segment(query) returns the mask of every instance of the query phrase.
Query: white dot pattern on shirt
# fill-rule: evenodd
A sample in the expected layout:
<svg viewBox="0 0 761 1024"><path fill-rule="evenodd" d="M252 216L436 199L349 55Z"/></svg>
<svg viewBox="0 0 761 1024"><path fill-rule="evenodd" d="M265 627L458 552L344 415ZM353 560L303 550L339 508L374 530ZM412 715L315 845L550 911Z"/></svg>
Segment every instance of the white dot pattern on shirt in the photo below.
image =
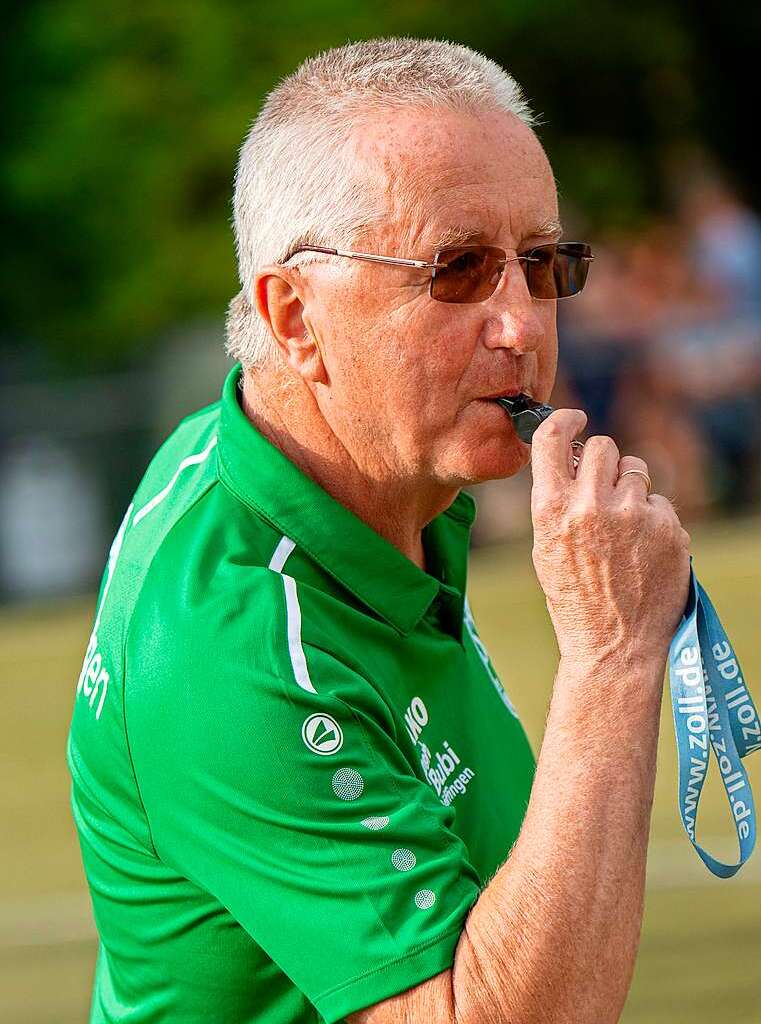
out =
<svg viewBox="0 0 761 1024"><path fill-rule="evenodd" d="M436 897L434 892L429 889L422 889L417 892L414 898L416 906L420 909L428 909L435 903Z"/></svg>
<svg viewBox="0 0 761 1024"><path fill-rule="evenodd" d="M391 858L393 866L400 871L407 871L412 869L416 863L416 856L411 850L404 848L400 848L393 851Z"/></svg>
<svg viewBox="0 0 761 1024"><path fill-rule="evenodd" d="M352 768L342 768L337 770L333 776L332 782L332 786L336 796L345 801L352 801L358 798L362 793L364 786L364 781L359 772Z"/></svg>
<svg viewBox="0 0 761 1024"><path fill-rule="evenodd" d="M361 824L368 829L373 830L380 830L384 828L389 824L390 818L387 816L375 816L366 818L361 821Z"/></svg>

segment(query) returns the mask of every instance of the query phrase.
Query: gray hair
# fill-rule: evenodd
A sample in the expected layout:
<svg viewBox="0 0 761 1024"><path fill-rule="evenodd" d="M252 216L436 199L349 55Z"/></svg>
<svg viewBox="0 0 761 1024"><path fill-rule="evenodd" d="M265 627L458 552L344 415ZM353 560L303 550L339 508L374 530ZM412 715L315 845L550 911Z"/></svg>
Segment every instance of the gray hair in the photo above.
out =
<svg viewBox="0 0 761 1024"><path fill-rule="evenodd" d="M234 185L234 231L241 291L230 301L226 323L226 351L246 369L262 366L274 357L276 347L267 326L253 305L252 284L258 267L281 262L299 245L310 244L349 248L384 215L381 193L358 178L352 167L349 145L352 133L363 117L400 107L427 109L442 107L457 111L505 110L532 128L541 122L530 109L519 84L495 62L468 47L442 40L403 37L366 40L327 50L306 60L269 93L240 150ZM327 257L301 253L295 259L303 264Z"/></svg>

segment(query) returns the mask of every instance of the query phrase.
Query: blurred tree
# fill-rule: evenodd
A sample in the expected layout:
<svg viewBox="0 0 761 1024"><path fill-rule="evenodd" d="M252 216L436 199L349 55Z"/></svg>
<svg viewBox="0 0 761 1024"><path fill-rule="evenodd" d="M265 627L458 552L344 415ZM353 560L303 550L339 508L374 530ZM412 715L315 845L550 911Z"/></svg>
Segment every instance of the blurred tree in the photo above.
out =
<svg viewBox="0 0 761 1024"><path fill-rule="evenodd" d="M99 369L133 360L172 324L205 313L221 319L227 299L237 288L230 226L230 194L237 149L266 91L308 54L351 40L391 34L444 37L470 44L500 61L519 80L546 123L538 130L554 166L562 196L571 199L589 226L628 228L664 200L661 179L662 154L677 141L704 138L743 176L742 127L751 122L751 94L738 87L743 70L732 57L758 45L759 7L722 5L698 17L695 6L676 0L641 0L636 6L593 0L582 3L485 0L476 5L456 0L396 0L358 5L348 0L284 0L266 7L227 0L143 0L105 7L90 0L31 0L8 7L0 50L4 102L0 210L6 242L0 255L0 295L5 311L5 337L40 342L64 367ZM749 188L759 190L754 177L744 172Z"/></svg>

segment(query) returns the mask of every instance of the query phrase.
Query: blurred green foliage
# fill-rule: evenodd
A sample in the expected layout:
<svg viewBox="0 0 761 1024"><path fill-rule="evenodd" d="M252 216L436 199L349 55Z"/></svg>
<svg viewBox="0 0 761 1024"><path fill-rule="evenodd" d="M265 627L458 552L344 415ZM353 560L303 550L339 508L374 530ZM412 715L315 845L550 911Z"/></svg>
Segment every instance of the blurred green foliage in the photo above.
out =
<svg viewBox="0 0 761 1024"><path fill-rule="evenodd" d="M352 40L391 34L444 37L474 46L502 63L519 81L546 122L538 131L551 159L561 192L579 209L590 228L628 229L668 201L664 178L679 186L680 153L700 141L733 173L751 203L760 200L758 181L745 161L745 127L755 122L753 63L761 33L761 7L755 4L710 5L648 0L632 5L606 0L528 2L524 0L394 0L383 2L285 0L265 5L222 0L144 0L104 5L89 0L29 1L6 7L0 57L3 116L1 125L0 212L5 242L0 253L0 299L4 308L3 343L41 347L63 367L96 370L131 362L173 324L204 314L221 318L228 299L237 289L230 219L231 184L238 148L266 92L308 54Z"/></svg>

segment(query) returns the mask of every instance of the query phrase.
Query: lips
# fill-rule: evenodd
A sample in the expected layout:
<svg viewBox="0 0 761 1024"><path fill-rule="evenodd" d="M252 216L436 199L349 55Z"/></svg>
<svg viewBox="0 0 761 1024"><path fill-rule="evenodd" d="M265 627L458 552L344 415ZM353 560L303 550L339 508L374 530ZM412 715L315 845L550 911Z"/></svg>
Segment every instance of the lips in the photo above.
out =
<svg viewBox="0 0 761 1024"><path fill-rule="evenodd" d="M493 400L497 398L513 398L520 394L524 394L533 399L532 389L526 385L517 384L513 386L506 386L497 391L481 397L485 400Z"/></svg>

